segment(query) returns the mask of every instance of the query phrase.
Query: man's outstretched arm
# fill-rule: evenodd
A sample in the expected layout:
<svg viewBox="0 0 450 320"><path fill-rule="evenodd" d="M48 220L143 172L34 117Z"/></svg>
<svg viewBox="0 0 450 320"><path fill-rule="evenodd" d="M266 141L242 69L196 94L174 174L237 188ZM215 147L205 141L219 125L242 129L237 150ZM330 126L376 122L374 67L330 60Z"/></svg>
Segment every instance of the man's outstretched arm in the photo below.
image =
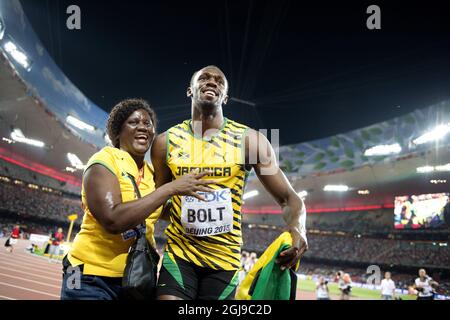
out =
<svg viewBox="0 0 450 320"><path fill-rule="evenodd" d="M278 166L273 148L265 136L254 130L250 129L245 137L246 163L252 165L259 179L266 189L274 198L281 207L283 212L283 218L286 223L286 229L290 232L293 242L293 246L289 249L282 252L277 261L281 266L282 269L293 267L308 249L306 234L306 210L303 202L292 187L284 174Z"/></svg>

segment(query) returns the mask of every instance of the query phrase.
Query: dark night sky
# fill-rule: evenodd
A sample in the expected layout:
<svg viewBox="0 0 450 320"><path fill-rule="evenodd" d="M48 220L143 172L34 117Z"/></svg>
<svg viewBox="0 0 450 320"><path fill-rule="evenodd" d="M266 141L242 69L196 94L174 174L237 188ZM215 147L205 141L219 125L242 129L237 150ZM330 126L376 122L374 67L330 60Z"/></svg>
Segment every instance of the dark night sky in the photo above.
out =
<svg viewBox="0 0 450 320"><path fill-rule="evenodd" d="M21 0L23 7L36 32L57 64L83 93L107 112L120 99L128 97L143 97L154 106L160 120L159 132L189 117L190 105L185 93L191 74L203 66L214 63L224 70L230 82L230 96L256 103L255 107L234 102L225 107L226 116L256 128L281 128L281 144L299 142L329 136L392 118L446 99L450 99L450 11L443 1L428 1L423 5L398 1L394 4L381 4L382 30L371 31L366 28L366 9L372 2L360 1L353 4L346 2L304 4L299 1L137 1ZM68 15L64 12L71 3L81 7L82 27L81 31L70 31L64 26Z"/></svg>

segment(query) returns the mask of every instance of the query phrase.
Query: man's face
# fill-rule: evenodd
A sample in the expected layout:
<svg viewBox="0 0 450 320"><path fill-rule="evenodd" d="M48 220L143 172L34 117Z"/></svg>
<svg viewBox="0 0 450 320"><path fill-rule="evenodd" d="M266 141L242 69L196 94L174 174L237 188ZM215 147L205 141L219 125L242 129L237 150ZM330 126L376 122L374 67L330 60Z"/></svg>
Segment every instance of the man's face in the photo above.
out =
<svg viewBox="0 0 450 320"><path fill-rule="evenodd" d="M385 278L389 280L391 278L391 274L388 272L385 273Z"/></svg>
<svg viewBox="0 0 450 320"><path fill-rule="evenodd" d="M58 228L58 233L62 233L62 228Z"/></svg>
<svg viewBox="0 0 450 320"><path fill-rule="evenodd" d="M222 105L227 103L228 97L227 93L228 89L228 83L224 74L218 68L208 67L197 72L193 79L192 83L187 92L187 96L192 98L201 108L208 108L221 107Z"/></svg>
<svg viewBox="0 0 450 320"><path fill-rule="evenodd" d="M420 269L422 270L419 270L419 276L421 277L425 277L426 273L424 269Z"/></svg>

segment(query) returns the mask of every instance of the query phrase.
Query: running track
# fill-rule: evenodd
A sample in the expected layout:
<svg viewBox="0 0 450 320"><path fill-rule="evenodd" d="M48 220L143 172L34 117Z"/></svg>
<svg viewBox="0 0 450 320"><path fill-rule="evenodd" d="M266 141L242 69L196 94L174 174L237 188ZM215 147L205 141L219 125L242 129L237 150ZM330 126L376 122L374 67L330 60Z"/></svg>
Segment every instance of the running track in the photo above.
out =
<svg viewBox="0 0 450 320"><path fill-rule="evenodd" d="M0 260L0 300L58 300L60 296L60 292L62 277L62 267L60 262L56 263L50 263L47 258L36 256L25 251L25 248L29 245L29 241L25 240L20 240L14 247L13 253L8 253L5 249L4 244L5 238L3 238L1 243Z"/></svg>
<svg viewBox="0 0 450 320"><path fill-rule="evenodd" d="M29 245L29 241L25 240L20 240L14 247L13 253L7 253L3 245L6 238L1 238L0 263L0 300L59 300L62 277L62 267L60 262L56 263L50 263L47 258L36 256L25 251L25 248ZM302 300L315 300L314 292L301 292L297 290L297 299Z"/></svg>

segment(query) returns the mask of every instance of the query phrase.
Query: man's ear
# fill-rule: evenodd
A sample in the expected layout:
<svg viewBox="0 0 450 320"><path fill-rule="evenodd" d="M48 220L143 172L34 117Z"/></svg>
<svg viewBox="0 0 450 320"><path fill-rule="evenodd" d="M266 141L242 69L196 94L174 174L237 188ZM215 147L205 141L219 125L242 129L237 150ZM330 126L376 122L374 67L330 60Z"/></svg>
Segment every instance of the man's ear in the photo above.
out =
<svg viewBox="0 0 450 320"><path fill-rule="evenodd" d="M192 91L191 87L188 87L187 90L187 97L192 97Z"/></svg>

